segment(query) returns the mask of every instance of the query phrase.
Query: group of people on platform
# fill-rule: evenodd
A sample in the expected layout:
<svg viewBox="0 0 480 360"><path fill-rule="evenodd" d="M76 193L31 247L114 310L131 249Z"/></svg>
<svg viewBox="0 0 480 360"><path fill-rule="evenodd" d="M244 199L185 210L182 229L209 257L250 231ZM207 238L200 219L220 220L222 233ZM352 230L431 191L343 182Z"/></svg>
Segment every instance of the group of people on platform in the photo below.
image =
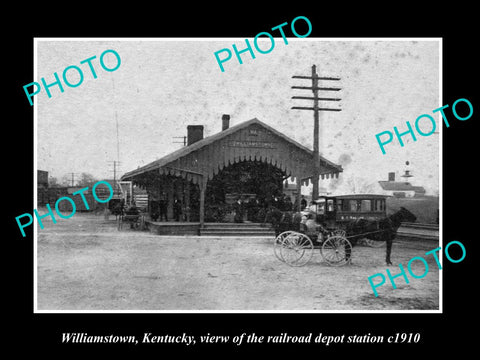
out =
<svg viewBox="0 0 480 360"><path fill-rule="evenodd" d="M293 204L289 195L283 194L276 196L272 195L270 199L254 198L256 199L244 199L239 196L233 205L235 214L234 219L235 222L243 222L245 218L249 221L265 221L266 210L273 208L283 212L290 212L298 209L297 199ZM300 202L300 209L303 210L307 205L306 199L302 195Z"/></svg>
<svg viewBox="0 0 480 360"><path fill-rule="evenodd" d="M158 221L162 222L163 221L168 222L168 199L165 195L160 198L158 202L158 206L154 206L151 212L151 217L153 221ZM173 220L179 222L182 217L182 205L181 200L174 196L173 205Z"/></svg>
<svg viewBox="0 0 480 360"><path fill-rule="evenodd" d="M290 196L283 194L277 195L272 195L270 199L258 197L253 199L251 198L238 197L236 201L233 203L234 217L234 222L242 222L245 220L255 222L259 221L261 222L265 221L265 215L268 209L276 209L280 211L295 211L298 207L297 199L293 204ZM168 216L168 198L164 195L151 207L150 214L153 221L169 221ZM182 203L180 199L174 196L173 203L173 220L178 222L183 219ZM307 207L307 202L302 194L300 201L300 209L302 210Z"/></svg>

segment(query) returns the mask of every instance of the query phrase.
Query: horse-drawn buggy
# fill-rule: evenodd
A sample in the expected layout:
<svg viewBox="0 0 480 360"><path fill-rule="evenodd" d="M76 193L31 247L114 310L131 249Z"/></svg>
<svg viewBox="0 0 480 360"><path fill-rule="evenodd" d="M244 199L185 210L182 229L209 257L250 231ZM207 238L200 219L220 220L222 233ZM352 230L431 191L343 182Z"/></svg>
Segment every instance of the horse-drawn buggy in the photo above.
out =
<svg viewBox="0 0 480 360"><path fill-rule="evenodd" d="M391 215L387 216L386 209L386 195L354 194L353 195L331 196L322 196L313 202L311 206L298 213L285 213L273 223L276 233L274 245L274 252L278 259L292 266L303 266L311 260L315 249L319 249L323 259L330 265L339 266L351 263L352 248L361 240L365 239L370 246L377 244L382 245L386 242L386 264L391 264L390 258L392 242L401 223L405 221L413 222L417 219L411 212L402 207Z"/></svg>
<svg viewBox="0 0 480 360"><path fill-rule="evenodd" d="M118 200L114 199L116 201L111 201L112 203L110 207L110 213L116 217L117 225L118 230L122 230L126 224L130 229L142 229L144 226L144 216L141 211L142 209L138 208L134 203L128 206L125 205L125 201L122 199Z"/></svg>

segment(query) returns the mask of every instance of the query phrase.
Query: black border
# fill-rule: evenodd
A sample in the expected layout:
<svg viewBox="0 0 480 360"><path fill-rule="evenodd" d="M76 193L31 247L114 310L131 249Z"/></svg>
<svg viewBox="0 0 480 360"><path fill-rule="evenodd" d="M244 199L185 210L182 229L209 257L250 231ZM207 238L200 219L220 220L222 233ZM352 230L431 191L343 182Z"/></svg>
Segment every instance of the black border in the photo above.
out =
<svg viewBox="0 0 480 360"><path fill-rule="evenodd" d="M311 351L319 355L344 351L397 354L401 351L411 356L427 350L427 354L439 353L453 345L466 351L473 343L473 323L475 291L473 255L476 247L474 228L476 213L464 209L474 202L475 187L466 180L474 176L475 154L474 127L477 120L478 92L473 92L475 51L473 9L460 4L447 10L430 8L425 11L400 2L397 8L380 9L363 5L356 8L338 4L329 10L324 3L315 8L311 5L299 10L279 4L274 7L285 7L284 11L274 14L267 4L265 11L242 4L224 4L194 10L188 4L180 12L169 6L140 4L126 11L114 4L101 11L97 5L68 12L64 9L28 9L20 12L14 26L6 34L10 37L8 41L7 72L12 77L8 84L5 104L9 115L6 121L7 134L13 134L15 141L4 140L7 175L6 187L16 191L6 191L8 242L14 245L7 257L12 259L8 279L12 281L9 312L13 317L8 323L8 345L21 353L29 350L68 355L74 353L103 351L128 353L144 351L162 355L165 349L184 350L189 352L230 350L241 351L278 351L287 355L298 355L300 351ZM450 128L443 128L443 204L444 244L454 240L460 241L467 247L467 257L462 263L452 264L444 261L443 278L444 314L152 314L33 314L33 242L31 232L27 238L20 238L14 217L31 210L33 201L33 111L26 100L22 86L33 80L33 37L243 37L248 38L300 15L308 17L313 25L312 37L443 37L443 104L451 104L459 98L468 98L475 108L473 118L463 122L452 120ZM310 332L337 335L370 334L387 336L400 332L421 332L422 338L419 344L329 346L307 345L302 346L261 344L244 346L224 345L186 347L171 345L136 346L126 345L61 345L61 332L86 332L90 334L121 334L142 336L143 332L178 334L185 332L197 336L205 333L231 335L255 332L258 336L285 333L302 335ZM449 119L453 116L447 108Z"/></svg>

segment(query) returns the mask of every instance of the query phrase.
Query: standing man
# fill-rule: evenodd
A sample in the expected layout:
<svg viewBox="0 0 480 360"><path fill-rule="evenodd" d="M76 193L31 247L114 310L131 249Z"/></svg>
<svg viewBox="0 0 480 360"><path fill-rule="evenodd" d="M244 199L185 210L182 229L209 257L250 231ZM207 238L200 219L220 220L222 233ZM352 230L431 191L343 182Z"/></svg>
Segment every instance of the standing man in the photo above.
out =
<svg viewBox="0 0 480 360"><path fill-rule="evenodd" d="M155 222L157 221L159 216L160 216L160 208L159 201L153 201L153 199L150 203L150 207L151 211L150 213L151 219Z"/></svg>
<svg viewBox="0 0 480 360"><path fill-rule="evenodd" d="M243 222L243 203L240 197L238 197L236 202L233 205L235 212L234 218L234 222L239 223Z"/></svg>
<svg viewBox="0 0 480 360"><path fill-rule="evenodd" d="M175 221L179 222L180 221L180 217L182 213L182 208L181 201L176 197L175 196L173 205L174 217Z"/></svg>
<svg viewBox="0 0 480 360"><path fill-rule="evenodd" d="M279 200L277 196L276 195L272 195L272 201L271 206L275 207L273 208L279 209Z"/></svg>
<svg viewBox="0 0 480 360"><path fill-rule="evenodd" d="M293 204L292 204L290 196L287 195L285 198L283 207L284 211L286 211L291 212L293 209Z"/></svg>
<svg viewBox="0 0 480 360"><path fill-rule="evenodd" d="M164 220L162 219L165 218L165 221L168 222L167 210L168 206L168 198L166 193L164 192L161 193L159 203L160 222Z"/></svg>

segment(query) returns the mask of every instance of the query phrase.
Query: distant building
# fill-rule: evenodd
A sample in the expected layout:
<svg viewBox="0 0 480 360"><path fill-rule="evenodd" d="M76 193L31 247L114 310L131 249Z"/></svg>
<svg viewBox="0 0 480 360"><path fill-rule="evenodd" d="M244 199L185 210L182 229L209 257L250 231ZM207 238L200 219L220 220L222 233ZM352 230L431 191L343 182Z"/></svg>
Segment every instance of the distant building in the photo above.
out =
<svg viewBox="0 0 480 360"><path fill-rule="evenodd" d="M395 173L391 172L388 175L388 181L377 181L383 190L384 194L392 196L399 198L402 197L420 197L425 196L425 191L424 187L420 186L413 186L410 182L406 181L395 181ZM403 177L407 178L412 176L407 169Z"/></svg>
<svg viewBox="0 0 480 360"><path fill-rule="evenodd" d="M290 197L292 202L295 202L297 198L298 188L297 190L296 184L285 181L284 183L283 192L286 195ZM304 191L309 191L303 193L304 196L310 204L312 197L312 189L311 185L309 185L311 186ZM326 187L319 186L319 196L326 196L331 194L327 189Z"/></svg>
<svg viewBox="0 0 480 360"><path fill-rule="evenodd" d="M48 171L38 170L37 171L37 207L40 206L44 206L49 200L48 190L49 186L48 181Z"/></svg>
<svg viewBox="0 0 480 360"><path fill-rule="evenodd" d="M310 185L313 176L314 160L313 151L266 124L255 118L230 127L230 116L226 113L222 117L222 132L203 138L203 125L187 125L187 145L153 162L122 175L122 181L130 181L146 190L152 203L159 203L161 195L166 197L168 218L172 218L174 198L180 201L185 221L194 224L199 234L205 223L214 221L207 215L215 210L220 220L232 221L230 217L222 215L231 212L230 203L233 194L238 198L256 198L267 207L274 197L284 193L291 197L292 203L300 203L301 187ZM339 173L343 171L342 167L320 156L319 165L321 178L338 178ZM295 180L295 191L291 188L284 189L283 181L289 177Z"/></svg>

